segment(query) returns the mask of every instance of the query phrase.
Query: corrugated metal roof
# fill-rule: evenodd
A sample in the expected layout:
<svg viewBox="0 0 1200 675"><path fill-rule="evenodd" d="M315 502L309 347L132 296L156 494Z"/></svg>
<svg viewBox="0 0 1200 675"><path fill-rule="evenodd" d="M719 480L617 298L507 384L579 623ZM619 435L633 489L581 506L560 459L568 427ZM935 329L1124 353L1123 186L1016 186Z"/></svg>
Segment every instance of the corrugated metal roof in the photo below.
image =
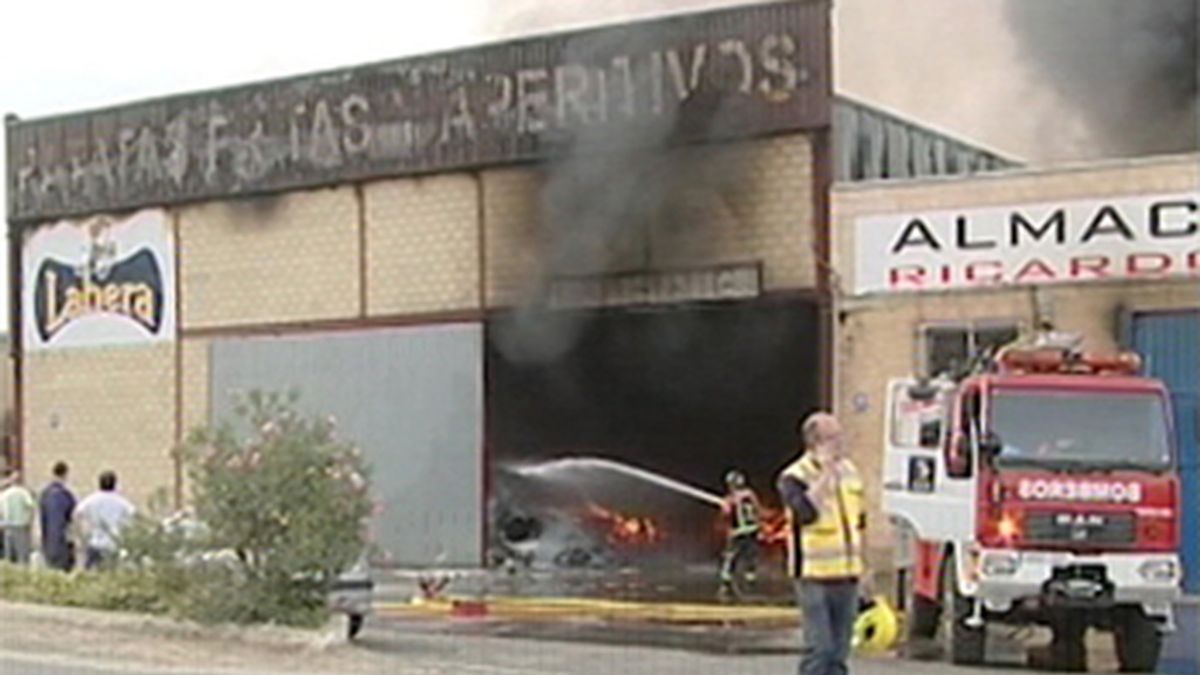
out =
<svg viewBox="0 0 1200 675"><path fill-rule="evenodd" d="M1200 165L1200 153L1185 153L1099 160L1088 160L1030 166L1019 164L977 173L971 175L972 180L1002 180L1018 176L1034 176L1052 174L1081 173L1117 169L1177 165L1183 168L1193 168ZM884 189L904 189L922 185L942 184L962 179L962 175L946 174L930 174L894 179L877 177L868 179L843 180L834 187L839 192L851 192Z"/></svg>
<svg viewBox="0 0 1200 675"><path fill-rule="evenodd" d="M944 176L958 176L1016 168L1022 165L1015 161L983 147L954 137L846 97L835 98L833 127L834 143L834 176L836 181L849 182Z"/></svg>

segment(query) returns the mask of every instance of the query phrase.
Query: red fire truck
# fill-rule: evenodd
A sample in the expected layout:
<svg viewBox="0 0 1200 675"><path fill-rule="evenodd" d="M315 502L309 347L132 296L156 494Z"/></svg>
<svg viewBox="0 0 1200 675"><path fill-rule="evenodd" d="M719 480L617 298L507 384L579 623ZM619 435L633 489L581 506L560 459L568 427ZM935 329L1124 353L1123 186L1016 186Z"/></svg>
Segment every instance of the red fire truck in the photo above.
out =
<svg viewBox="0 0 1200 675"><path fill-rule="evenodd" d="M954 663L978 663L984 660L987 624L1045 625L1053 631L1052 642L1030 656L1041 664L1065 670L1086 669L1085 634L1089 627L1112 632L1123 672L1152 672L1157 662L1163 634L1174 629L1172 607L1180 592L1181 572L1178 550L1180 495L1168 394L1162 382L1140 376L1140 357L1131 353L1104 356L1082 353L1075 346L1035 345L1005 349L965 376L932 380L895 380L889 384L883 507L895 523L912 589L909 616L910 640L938 644Z"/></svg>

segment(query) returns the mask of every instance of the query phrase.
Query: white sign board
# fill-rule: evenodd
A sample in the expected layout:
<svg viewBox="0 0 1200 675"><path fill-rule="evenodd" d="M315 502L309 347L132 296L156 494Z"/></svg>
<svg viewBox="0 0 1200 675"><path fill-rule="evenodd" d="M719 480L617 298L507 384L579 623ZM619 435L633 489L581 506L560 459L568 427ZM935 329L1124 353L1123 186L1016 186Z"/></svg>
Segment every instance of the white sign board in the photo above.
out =
<svg viewBox="0 0 1200 675"><path fill-rule="evenodd" d="M854 294L888 293L1131 279L1148 280L1193 276L1200 279L1200 192L1181 193L930 212L897 213L856 219Z"/></svg>
<svg viewBox="0 0 1200 675"><path fill-rule="evenodd" d="M164 210L145 210L120 220L102 215L82 221L64 221L32 231L25 240L23 250L23 325L25 349L32 350L154 342L174 339L176 322L173 236Z"/></svg>

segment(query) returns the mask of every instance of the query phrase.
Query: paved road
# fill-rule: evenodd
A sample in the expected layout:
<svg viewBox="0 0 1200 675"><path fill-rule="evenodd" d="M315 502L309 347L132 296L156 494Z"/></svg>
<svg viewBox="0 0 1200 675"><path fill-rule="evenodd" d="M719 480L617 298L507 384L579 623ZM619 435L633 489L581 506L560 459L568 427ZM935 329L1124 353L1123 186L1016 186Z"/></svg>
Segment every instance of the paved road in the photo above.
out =
<svg viewBox="0 0 1200 675"><path fill-rule="evenodd" d="M609 673L667 675L790 675L796 672L797 657L791 655L745 656L718 656L669 649L631 646L626 647L488 637L459 637L425 636L377 631L366 636L363 645L365 649L408 654L413 660L411 673L462 673L466 675L605 675ZM901 663L919 672L933 675L1013 673L1012 669L959 669L940 664L898 662L894 660L857 660L851 671L857 675L876 675L893 674Z"/></svg>
<svg viewBox="0 0 1200 675"><path fill-rule="evenodd" d="M790 657L718 657L689 654L667 650L590 646L487 638L446 641L424 639L402 642L408 654L386 668L386 672L405 675L594 675L646 673L656 675L789 675L795 672L795 660ZM0 652L0 673L16 675L112 675L117 672L133 675L218 675L250 674L273 675L257 669L228 670L149 668L126 664L94 666L78 661ZM1014 673L1012 669L960 669L934 664L906 664L931 675ZM860 660L854 663L852 670L856 675L882 675L895 672L897 662ZM352 672L363 672L348 663Z"/></svg>
<svg viewBox="0 0 1200 675"><path fill-rule="evenodd" d="M716 656L668 649L632 646L609 646L476 635L443 635L416 633L385 624L367 630L359 646L339 649L333 662L328 660L331 654L320 656L320 672L372 673L383 672L407 675L592 675L625 674L682 675L790 675L796 671L796 657L788 655L772 656ZM0 674L60 675L111 675L118 672L133 675L245 675L274 675L260 666L238 670L195 667L159 668L112 662L97 666L85 661L30 655L15 651L0 651ZM933 675L981 675L1033 673L1013 666L964 669L933 663L917 663L889 660L857 660L851 671L857 675L891 675L899 669ZM203 663L203 655L197 654L195 663Z"/></svg>

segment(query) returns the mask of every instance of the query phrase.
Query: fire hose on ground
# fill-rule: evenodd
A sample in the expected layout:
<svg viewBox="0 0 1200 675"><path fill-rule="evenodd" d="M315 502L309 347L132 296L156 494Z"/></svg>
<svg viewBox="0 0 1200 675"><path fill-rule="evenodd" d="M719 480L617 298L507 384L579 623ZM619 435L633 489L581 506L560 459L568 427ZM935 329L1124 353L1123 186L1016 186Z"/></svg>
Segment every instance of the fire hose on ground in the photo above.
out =
<svg viewBox="0 0 1200 675"><path fill-rule="evenodd" d="M794 607L785 605L747 606L693 603L638 602L580 598L538 598L497 596L487 598L446 596L430 598L417 598L407 603L389 603L378 606L376 611L385 616L434 619L490 619L529 622L583 620L622 624L694 626L732 626L757 629L795 629L801 625L801 618ZM881 596L864 602L855 625L854 644L856 650L863 653L883 653L895 647L902 632L903 617Z"/></svg>

